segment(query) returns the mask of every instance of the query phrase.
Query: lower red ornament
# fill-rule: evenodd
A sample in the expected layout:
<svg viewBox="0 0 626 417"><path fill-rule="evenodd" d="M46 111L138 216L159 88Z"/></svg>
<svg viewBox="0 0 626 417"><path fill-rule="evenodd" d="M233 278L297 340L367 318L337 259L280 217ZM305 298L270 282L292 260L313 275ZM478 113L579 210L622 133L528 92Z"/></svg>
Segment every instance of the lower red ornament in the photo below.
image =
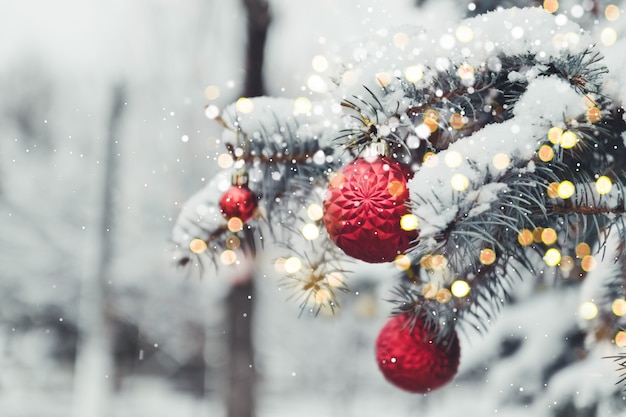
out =
<svg viewBox="0 0 626 417"><path fill-rule="evenodd" d="M244 222L252 218L257 207L257 200L253 192L246 185L233 185L223 194L219 201L219 207L224 217L228 219L235 217L239 218Z"/></svg>
<svg viewBox="0 0 626 417"><path fill-rule="evenodd" d="M458 369L460 354L460 346L456 332L448 344L434 342L432 335L426 333L422 321L418 319L411 329L411 317L405 313L391 318L382 329L376 341L376 357L378 365L384 376L389 382L400 388L413 393L426 393L436 389L446 384L452 380Z"/></svg>

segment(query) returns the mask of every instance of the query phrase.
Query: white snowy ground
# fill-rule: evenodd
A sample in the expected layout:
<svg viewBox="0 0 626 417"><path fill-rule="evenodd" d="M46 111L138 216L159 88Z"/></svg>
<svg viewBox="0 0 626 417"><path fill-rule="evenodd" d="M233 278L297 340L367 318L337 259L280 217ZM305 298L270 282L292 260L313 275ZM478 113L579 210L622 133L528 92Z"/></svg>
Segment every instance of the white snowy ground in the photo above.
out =
<svg viewBox="0 0 626 417"><path fill-rule="evenodd" d="M176 324L192 318L214 330L219 317L220 286L210 272L201 283L170 267L166 239L181 203L217 170L212 161L218 129L203 116L205 86L218 85L222 93L216 103L222 107L236 99L241 71L242 14L235 1L203 0L78 1L6 0L0 3L0 78L34 67L52 87L53 98L46 129L54 137L53 154L22 143L16 131L0 126L0 188L13 204L1 206L0 229L9 231L3 237L0 258L7 288L16 289L21 308L35 309L50 297L62 304L76 302L68 293L75 285L62 279L90 271L92 230L99 195L92 185L99 183L101 150L111 84L125 79L131 92L125 122L119 222L122 227L115 260L116 287L144 289L144 297L131 302L127 312L159 335L154 341L174 356L185 357L185 334ZM388 273L369 266L358 268L361 280L385 281L373 298L367 293L344 300L346 307L337 317L299 318L297 309L278 288L276 276L269 267L259 287L256 343L260 376L259 417L338 415L368 417L384 415L442 417L463 415L550 416L555 403L574 395L582 405L597 393L609 392L615 378L612 364L598 358L613 351L600 347L548 387L538 385L537 373L564 343L562 331L575 320L579 300L574 293L548 290L541 296L503 312L487 336L462 337L461 370L452 384L426 397L405 394L386 383L376 368L371 347L390 307L382 300L393 283ZM416 10L411 1L314 1L272 0L273 24L267 51L267 79L270 96L297 97L310 73L313 55L335 53L338 47L384 27L406 24L442 26L455 21L464 13L449 1L430 1L425 10ZM0 338L0 417L58 417L70 415L74 398L71 368L53 361L46 353L54 342L45 331L23 331L4 326ZM108 406L108 417L171 417L222 416L224 411L216 394L200 401L155 377L130 376ZM502 338L513 334L526 340L522 348L501 366L490 367ZM535 393L539 400L527 408L514 400L525 391ZM607 401L597 416L619 415ZM9 97L2 93L2 100L16 101L23 87ZM209 341L219 346L219 334ZM488 368L476 378L475 370Z"/></svg>

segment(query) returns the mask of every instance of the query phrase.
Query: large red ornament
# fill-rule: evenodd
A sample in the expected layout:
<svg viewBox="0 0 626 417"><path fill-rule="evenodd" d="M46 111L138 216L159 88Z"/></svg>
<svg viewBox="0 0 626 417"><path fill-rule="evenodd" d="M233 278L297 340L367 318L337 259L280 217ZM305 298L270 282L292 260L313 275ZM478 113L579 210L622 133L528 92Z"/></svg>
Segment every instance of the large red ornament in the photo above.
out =
<svg viewBox="0 0 626 417"><path fill-rule="evenodd" d="M411 243L419 235L416 230L405 231L400 224L402 216L409 213L407 205L409 198L407 182L412 176L412 172L404 165L388 157L379 157L372 161L360 158L352 162L331 179L325 196L323 222L332 240L349 256L371 263L393 262L397 255L408 249Z"/></svg>
<svg viewBox="0 0 626 417"><path fill-rule="evenodd" d="M411 317L405 313L391 318L382 329L376 341L376 356L379 367L386 379L396 386L407 391L417 393L425 393L436 389L451 381L458 369L460 354L459 340L455 332L452 339L447 342L435 343L431 335L427 334L423 328L423 322L419 319L411 329Z"/></svg>
<svg viewBox="0 0 626 417"><path fill-rule="evenodd" d="M245 185L233 185L223 194L219 201L219 207L224 217L228 219L235 217L240 218L244 223L252 217L257 207L257 200L253 192Z"/></svg>

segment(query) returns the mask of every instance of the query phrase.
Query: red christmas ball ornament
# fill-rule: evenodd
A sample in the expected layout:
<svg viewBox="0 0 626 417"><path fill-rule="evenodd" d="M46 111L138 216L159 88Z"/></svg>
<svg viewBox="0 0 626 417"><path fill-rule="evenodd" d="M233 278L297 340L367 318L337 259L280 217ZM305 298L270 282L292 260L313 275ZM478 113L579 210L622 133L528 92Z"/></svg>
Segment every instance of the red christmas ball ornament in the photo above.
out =
<svg viewBox="0 0 626 417"><path fill-rule="evenodd" d="M434 343L432 335L426 333L422 321L418 319L413 327L411 327L411 317L405 313L391 318L382 329L376 341L376 356L378 365L384 376L389 382L400 388L413 393L425 393L436 389L450 382L458 370L460 354L460 344L455 332L453 338L439 343Z"/></svg>
<svg viewBox="0 0 626 417"><path fill-rule="evenodd" d="M245 185L232 185L222 196L219 201L219 207L224 217L228 219L235 217L240 218L244 223L252 217L257 207L257 199L253 192Z"/></svg>
<svg viewBox="0 0 626 417"><path fill-rule="evenodd" d="M324 224L333 242L349 256L371 263L393 262L397 255L407 250L412 242L418 235L417 230L406 230L401 227L401 218L410 212L407 205L409 199L407 184L413 174L407 166L387 157L379 157L373 160L358 157L330 180L324 202Z"/></svg>

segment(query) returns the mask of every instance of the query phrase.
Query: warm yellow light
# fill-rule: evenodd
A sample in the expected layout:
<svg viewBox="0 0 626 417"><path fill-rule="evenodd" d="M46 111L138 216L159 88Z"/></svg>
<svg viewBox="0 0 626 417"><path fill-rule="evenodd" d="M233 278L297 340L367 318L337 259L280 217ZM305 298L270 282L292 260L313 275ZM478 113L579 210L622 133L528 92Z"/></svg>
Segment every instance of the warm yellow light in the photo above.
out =
<svg viewBox="0 0 626 417"><path fill-rule="evenodd" d="M329 286L333 288L338 288L343 287L344 283L344 279L342 275L338 272L332 272L328 274L327 273L326 279L328 283Z"/></svg>
<svg viewBox="0 0 626 417"><path fill-rule="evenodd" d="M624 331L620 331L616 334L615 339L615 344L619 347L621 348L626 346L626 332Z"/></svg>
<svg viewBox="0 0 626 417"><path fill-rule="evenodd" d="M375 75L375 80L378 85L383 88L389 85L392 81L392 76L387 72L380 72Z"/></svg>
<svg viewBox="0 0 626 417"><path fill-rule="evenodd" d="M597 266L597 262L594 256L590 255L586 255L588 256L583 257L581 261L581 267L584 271L589 272L593 270Z"/></svg>
<svg viewBox="0 0 626 417"><path fill-rule="evenodd" d="M543 228L541 227L536 227L533 231L533 241L536 243L541 243L542 241L541 235L543 231Z"/></svg>
<svg viewBox="0 0 626 417"><path fill-rule="evenodd" d="M456 151L450 151L445 154L444 161L447 166L451 168L456 168L460 166L462 164L463 160L462 154Z"/></svg>
<svg viewBox="0 0 626 417"><path fill-rule="evenodd" d="M538 155L540 159L544 162L548 162L552 160L554 157L554 151L552 147L552 146L547 145L543 145L539 148L538 153Z"/></svg>
<svg viewBox="0 0 626 417"><path fill-rule="evenodd" d="M323 216L323 209L321 205L314 203L313 203L308 206L307 211L307 215L311 220L315 221L320 220Z"/></svg>
<svg viewBox="0 0 626 417"><path fill-rule="evenodd" d="M401 181L395 180L391 180L387 186L387 190L391 196L397 197L402 195L405 191L406 189L404 185Z"/></svg>
<svg viewBox="0 0 626 417"><path fill-rule="evenodd" d="M432 268L435 270L442 270L446 268L448 264L448 260L447 259L444 255L438 254L433 256L432 256L431 260Z"/></svg>
<svg viewBox="0 0 626 417"><path fill-rule="evenodd" d="M560 146L566 149L568 149L572 148L576 145L578 141L578 137L574 132L570 131L565 131L561 136L560 142Z"/></svg>
<svg viewBox="0 0 626 417"><path fill-rule="evenodd" d="M330 174L329 181L330 186L337 188L342 187L345 182L345 176L340 172L335 172Z"/></svg>
<svg viewBox="0 0 626 417"><path fill-rule="evenodd" d="M439 285L436 283L431 282L426 284L425 284L422 289L422 295L426 298L431 299L435 298L439 289Z"/></svg>
<svg viewBox="0 0 626 417"><path fill-rule="evenodd" d="M494 263L496 259L496 255L494 251L493 250L489 248L485 248L480 251L479 258L480 262L485 265L490 265Z"/></svg>
<svg viewBox="0 0 626 417"><path fill-rule="evenodd" d="M437 301L442 304L446 303L451 300L452 295L450 291L446 288L443 288L438 291L437 290L436 299Z"/></svg>
<svg viewBox="0 0 626 417"><path fill-rule="evenodd" d="M608 21L615 21L619 19L621 13L619 8L615 5L613 4L609 4L605 9L605 16Z"/></svg>
<svg viewBox="0 0 626 417"><path fill-rule="evenodd" d="M433 152L426 152L423 158L423 162L424 166L431 168L437 166L438 164L439 159L438 155Z"/></svg>
<svg viewBox="0 0 626 417"><path fill-rule="evenodd" d="M300 97L295 99L294 104L294 112L298 114L305 114L311 111L312 105L311 101L308 98L304 97Z"/></svg>
<svg viewBox="0 0 626 417"><path fill-rule="evenodd" d="M416 230L419 224L418 217L413 214L408 213L402 216L400 220L400 225L403 230L408 231Z"/></svg>
<svg viewBox="0 0 626 417"><path fill-rule="evenodd" d="M303 236L308 240L314 240L318 238L320 233L319 228L316 224L310 223L308 223L303 226L302 231Z"/></svg>
<svg viewBox="0 0 626 417"><path fill-rule="evenodd" d="M576 245L575 251L576 255L578 258L582 258L589 255L591 252L590 246L585 242L582 242Z"/></svg>
<svg viewBox="0 0 626 417"><path fill-rule="evenodd" d="M499 153L493 156L492 163L496 169L501 170L507 169L509 166L511 162L510 156L504 153Z"/></svg>
<svg viewBox="0 0 626 417"><path fill-rule="evenodd" d="M558 0L544 0L543 5L543 7L546 11L550 13L554 13L558 10L559 6L559 4Z"/></svg>
<svg viewBox="0 0 626 417"><path fill-rule="evenodd" d="M566 180L561 182L558 186L557 193L558 191L558 196L563 199L567 199L573 196L575 192L575 187L573 183L570 181Z"/></svg>
<svg viewBox="0 0 626 417"><path fill-rule="evenodd" d="M280 257L274 262L274 267L276 271L280 273L284 273L285 272L285 268L286 258Z"/></svg>
<svg viewBox="0 0 626 417"><path fill-rule="evenodd" d="M412 82L416 82L420 81L423 77L424 74L421 66L413 65L415 66L409 66L405 68L405 70L404 74L407 81Z"/></svg>
<svg viewBox="0 0 626 417"><path fill-rule="evenodd" d="M473 29L466 25L461 25L459 26L458 26L455 33L457 38L460 42L465 43L469 42L473 39L474 35Z"/></svg>
<svg viewBox="0 0 626 417"><path fill-rule="evenodd" d="M557 234L555 230L551 228L546 228L542 230L541 237L542 242L547 245L551 245L555 243L557 239Z"/></svg>
<svg viewBox="0 0 626 417"><path fill-rule="evenodd" d="M240 218L236 217L233 217L228 220L227 225L229 231L233 233L239 232L239 231L243 230L244 223L243 222Z"/></svg>
<svg viewBox="0 0 626 417"><path fill-rule="evenodd" d="M425 256L424 254L420 260L420 266L424 269L426 270L433 269L432 255L430 254L426 254Z"/></svg>
<svg viewBox="0 0 626 417"><path fill-rule="evenodd" d="M250 113L254 110L254 104L252 100L243 96L236 101L236 106L235 104L237 111L238 111L245 114Z"/></svg>
<svg viewBox="0 0 626 417"><path fill-rule="evenodd" d="M593 107L588 108L586 112L586 118L589 123L596 123L600 121L602 116L600 109L597 107L593 106Z"/></svg>
<svg viewBox="0 0 626 417"><path fill-rule="evenodd" d="M221 262L226 265L230 265L234 264L237 260L237 256L235 252L232 250L228 249L228 250L223 251L220 257Z"/></svg>
<svg viewBox="0 0 626 417"><path fill-rule="evenodd" d="M292 274L297 272L301 269L302 265L301 261L298 257L294 256L287 258L284 263L284 269L286 273Z"/></svg>
<svg viewBox="0 0 626 417"><path fill-rule="evenodd" d="M453 175L450 181L451 184L454 189L458 191L462 191L468 188L469 184L469 182L468 178L464 175L460 173L456 173L458 174Z"/></svg>
<svg viewBox="0 0 626 417"><path fill-rule="evenodd" d="M578 313L580 317L587 320L591 320L595 318L596 317L598 313L598 309L595 303L589 301L581 304L578 309Z"/></svg>
<svg viewBox="0 0 626 417"><path fill-rule="evenodd" d="M315 303L319 305L327 303L327 302L332 300L333 297L331 292L328 289L324 288L320 288L319 290L315 291L314 295Z"/></svg>
<svg viewBox="0 0 626 417"><path fill-rule="evenodd" d="M468 295L470 291L470 287L468 283L466 281L460 280L456 280L458 281L454 281L451 287L451 292L454 296L459 298L464 297Z"/></svg>
<svg viewBox="0 0 626 417"><path fill-rule="evenodd" d="M474 69L470 64L464 63L459 67L457 71L457 75L463 80L469 80L473 79L475 73Z"/></svg>
<svg viewBox="0 0 626 417"><path fill-rule="evenodd" d="M559 144L563 133L563 131L561 128L554 126L548 132L548 138L552 144Z"/></svg>
<svg viewBox="0 0 626 417"><path fill-rule="evenodd" d="M534 240L533 239L533 233L528 229L522 229L518 234L518 241L520 245L524 246L528 246L532 244Z"/></svg>
<svg viewBox="0 0 626 417"><path fill-rule="evenodd" d="M234 249L232 250L239 248L241 243L240 239L237 236L233 235L227 238L225 243L228 249Z"/></svg>
<svg viewBox="0 0 626 417"><path fill-rule="evenodd" d="M617 40L617 34L616 30L610 27L608 27L603 29L600 36L601 40L602 43L606 46L610 46L614 44Z"/></svg>
<svg viewBox="0 0 626 417"><path fill-rule="evenodd" d="M189 245L190 250L194 253L199 254L205 252L207 249L207 245L205 241L201 239L196 238L191 241Z"/></svg>
<svg viewBox="0 0 626 417"><path fill-rule="evenodd" d="M312 65L313 69L317 72L323 72L327 70L328 68L328 61L326 57L322 55L317 55L313 57L312 61Z"/></svg>
<svg viewBox="0 0 626 417"><path fill-rule="evenodd" d="M465 124L465 122L464 118L461 114L457 113L455 113L450 116L449 123L452 128L458 130L462 128Z"/></svg>
<svg viewBox="0 0 626 417"><path fill-rule="evenodd" d="M400 254L395 258L394 263L395 267L400 270L404 271L408 270L411 266L411 261L409 257L403 254Z"/></svg>
<svg viewBox="0 0 626 417"><path fill-rule="evenodd" d="M214 100L218 98L220 94L220 90L217 86L213 85L210 85L205 88L204 93L205 97L209 100Z"/></svg>
<svg viewBox="0 0 626 417"><path fill-rule="evenodd" d="M555 248L549 248L545 253L543 258L545 263L549 266L555 266L559 264L561 260L561 254L559 250Z"/></svg>
<svg viewBox="0 0 626 417"><path fill-rule="evenodd" d="M622 299L615 299L612 304L612 311L614 315L620 317L626 314L626 300Z"/></svg>
<svg viewBox="0 0 626 417"><path fill-rule="evenodd" d="M595 183L596 189L599 194L606 194L610 192L612 188L613 184L610 178L606 176L600 176L596 181Z"/></svg>
<svg viewBox="0 0 626 417"><path fill-rule="evenodd" d="M555 182L553 182L549 184L546 191L549 197L551 198L555 198L559 197L558 191L559 183Z"/></svg>
<svg viewBox="0 0 626 417"><path fill-rule="evenodd" d="M219 155L217 160L219 168L225 169L229 168L234 164L234 160L230 154L225 153Z"/></svg>
<svg viewBox="0 0 626 417"><path fill-rule="evenodd" d="M566 255L567 256L562 256L561 260L559 264L559 268L563 271L568 272L574 269L575 263L574 259L570 256Z"/></svg>

